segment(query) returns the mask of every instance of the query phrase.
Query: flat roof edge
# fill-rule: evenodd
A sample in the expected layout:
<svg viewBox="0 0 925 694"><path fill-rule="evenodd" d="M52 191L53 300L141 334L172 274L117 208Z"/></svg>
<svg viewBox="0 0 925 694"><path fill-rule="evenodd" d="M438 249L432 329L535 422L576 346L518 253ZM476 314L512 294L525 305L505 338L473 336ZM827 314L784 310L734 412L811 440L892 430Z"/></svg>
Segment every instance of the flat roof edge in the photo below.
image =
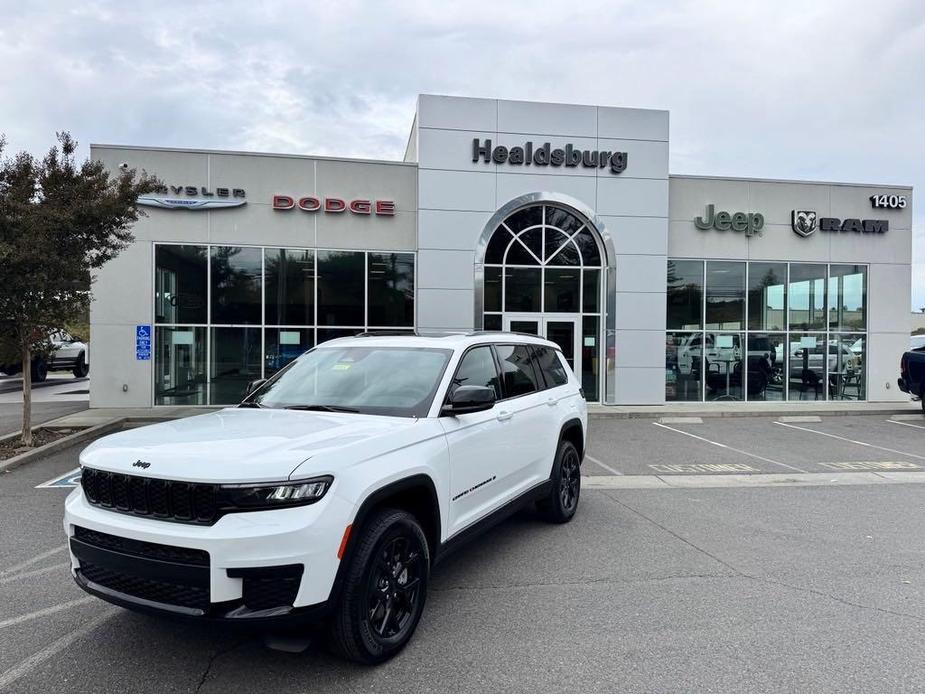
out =
<svg viewBox="0 0 925 694"><path fill-rule="evenodd" d="M904 184L847 182L843 181L831 181L796 179L783 179L752 177L720 176L711 175L669 174L669 178L726 181L748 181L766 183L795 184L806 185L822 185L845 186L872 188L887 188L907 190L913 190L913 186Z"/></svg>
<svg viewBox="0 0 925 694"><path fill-rule="evenodd" d="M134 145L126 145L102 143L90 143L90 149L111 149L141 151L168 152L190 154L199 154L266 157L317 160L372 164L406 166L417 167L417 162L406 162L398 160L386 160L316 155L269 152L260 152L240 150L228 150L193 148L169 147Z"/></svg>

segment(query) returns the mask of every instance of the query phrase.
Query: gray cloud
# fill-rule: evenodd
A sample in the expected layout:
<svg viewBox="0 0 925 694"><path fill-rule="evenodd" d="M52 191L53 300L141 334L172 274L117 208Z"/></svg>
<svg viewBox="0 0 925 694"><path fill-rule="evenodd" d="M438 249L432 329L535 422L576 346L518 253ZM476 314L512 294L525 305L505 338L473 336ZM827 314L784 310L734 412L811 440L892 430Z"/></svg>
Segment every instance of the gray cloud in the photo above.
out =
<svg viewBox="0 0 925 694"><path fill-rule="evenodd" d="M920 115L925 107L921 67L925 62L925 5L914 0L871 3L828 0L765 3L669 1L661 2L464 2L162 2L148 5L116 2L0 2L0 131L7 133L10 148L40 152L50 145L55 129L69 128L81 141L279 151L377 158L401 158L418 93L426 92L671 109L672 172L913 184L922 183L925 148ZM925 306L925 229L916 223L914 306Z"/></svg>

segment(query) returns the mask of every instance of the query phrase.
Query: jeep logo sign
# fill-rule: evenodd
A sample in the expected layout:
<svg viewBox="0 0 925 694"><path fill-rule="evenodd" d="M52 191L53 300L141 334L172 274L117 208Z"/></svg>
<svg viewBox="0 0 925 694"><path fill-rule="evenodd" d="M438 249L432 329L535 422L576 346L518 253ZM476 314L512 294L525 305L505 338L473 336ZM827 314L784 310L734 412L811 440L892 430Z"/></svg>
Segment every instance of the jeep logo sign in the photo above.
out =
<svg viewBox="0 0 925 694"><path fill-rule="evenodd" d="M761 213L753 212L733 212L723 211L715 212L714 204L708 204L704 216L695 218L694 223L699 230L708 230L712 228L718 231L733 231L739 233L743 233L748 237L761 234L764 226L764 217Z"/></svg>

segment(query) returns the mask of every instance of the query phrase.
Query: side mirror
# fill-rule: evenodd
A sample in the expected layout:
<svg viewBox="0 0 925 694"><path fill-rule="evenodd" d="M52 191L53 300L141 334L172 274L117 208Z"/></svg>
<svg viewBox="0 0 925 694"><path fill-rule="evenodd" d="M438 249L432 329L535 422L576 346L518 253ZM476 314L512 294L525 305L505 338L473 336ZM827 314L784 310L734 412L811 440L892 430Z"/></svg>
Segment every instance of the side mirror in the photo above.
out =
<svg viewBox="0 0 925 694"><path fill-rule="evenodd" d="M244 395L245 397L251 394L265 383L267 379L258 379L249 382L246 387Z"/></svg>
<svg viewBox="0 0 925 694"><path fill-rule="evenodd" d="M483 411L491 409L494 405L496 400L496 394L493 388L484 386L464 385L455 389L442 409L442 414L454 416L458 415Z"/></svg>

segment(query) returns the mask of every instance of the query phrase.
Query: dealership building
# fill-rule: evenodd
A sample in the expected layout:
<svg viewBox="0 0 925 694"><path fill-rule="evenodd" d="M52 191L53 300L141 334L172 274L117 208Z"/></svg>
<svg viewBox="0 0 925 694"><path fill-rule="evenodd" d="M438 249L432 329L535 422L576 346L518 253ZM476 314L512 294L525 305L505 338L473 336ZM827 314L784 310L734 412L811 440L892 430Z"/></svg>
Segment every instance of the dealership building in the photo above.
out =
<svg viewBox="0 0 925 694"><path fill-rule="evenodd" d="M909 344L912 190L907 186L669 175L669 115L667 111L421 95L403 161L394 161L93 144L90 154L112 170L142 169L162 180L164 188L140 200L147 215L134 226L135 242L98 273L91 312L91 407L126 407L233 404L239 401L248 382L270 376L300 353L326 340L363 332L508 330L542 334L560 345L590 401L618 405L655 405L679 401L906 400L895 384L900 356Z"/></svg>

